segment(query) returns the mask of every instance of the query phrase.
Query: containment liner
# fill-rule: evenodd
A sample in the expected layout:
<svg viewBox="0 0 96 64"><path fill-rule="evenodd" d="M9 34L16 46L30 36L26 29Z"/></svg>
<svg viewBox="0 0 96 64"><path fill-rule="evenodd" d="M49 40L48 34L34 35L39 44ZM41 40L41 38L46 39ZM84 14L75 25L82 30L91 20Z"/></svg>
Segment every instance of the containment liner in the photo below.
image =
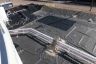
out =
<svg viewBox="0 0 96 64"><path fill-rule="evenodd" d="M35 9L33 9L29 10L28 8L34 5L30 5L25 7L24 10L17 10L18 11L14 13L14 15L13 17L13 13L12 15L13 11L10 15L9 13L9 18L13 21L10 21L10 25L8 25L9 29L22 28L33 28L45 34L54 38L56 38L60 37L60 38L65 40L67 44L71 45L71 46L84 51L85 52L95 57L96 55L96 27L95 29L96 25L95 20L96 20L95 15L90 14L86 13L80 12L75 11L67 10L58 9L50 7L42 6L37 10L33 12L30 12ZM32 63L33 64L37 62L38 59L39 61L42 56L42 52L42 51L44 48L39 41L38 41L30 36L31 35L15 35L17 36L12 36L13 40L16 45L16 47L21 58L24 63L24 64L28 64ZM64 58L62 58L63 56L61 55L57 57L51 57L47 54L44 54L43 57L44 56L42 60L41 60L39 64L47 64L45 63L53 64L58 62L60 64L61 63L65 64L69 64L73 63L74 64L74 62L69 62L68 57L64 56ZM69 55L73 57L75 56ZM15 17L19 16L18 17L18 18ZM58 58L58 61L57 60Z"/></svg>

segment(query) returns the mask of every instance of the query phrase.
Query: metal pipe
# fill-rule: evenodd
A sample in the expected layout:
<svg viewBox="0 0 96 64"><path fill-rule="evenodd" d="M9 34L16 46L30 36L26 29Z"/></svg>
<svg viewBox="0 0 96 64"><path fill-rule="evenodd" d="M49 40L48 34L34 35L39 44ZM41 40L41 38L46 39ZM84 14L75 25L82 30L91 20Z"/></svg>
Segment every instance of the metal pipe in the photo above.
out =
<svg viewBox="0 0 96 64"><path fill-rule="evenodd" d="M9 31L11 35L21 34L25 34L29 33L41 40L46 43L50 43L48 44L54 45L54 40L55 40L55 44L57 45L53 46L52 46L52 50L54 46L55 50L56 48L56 53L60 53L60 51L65 52L66 52L71 56L72 56L81 61L85 64L96 64L96 57L94 57L94 56L89 54L82 50L78 49L77 48L72 46L68 44L67 44L65 40L58 38L60 39L55 39L49 36L38 31L34 29L30 28L24 28L20 29L10 30Z"/></svg>

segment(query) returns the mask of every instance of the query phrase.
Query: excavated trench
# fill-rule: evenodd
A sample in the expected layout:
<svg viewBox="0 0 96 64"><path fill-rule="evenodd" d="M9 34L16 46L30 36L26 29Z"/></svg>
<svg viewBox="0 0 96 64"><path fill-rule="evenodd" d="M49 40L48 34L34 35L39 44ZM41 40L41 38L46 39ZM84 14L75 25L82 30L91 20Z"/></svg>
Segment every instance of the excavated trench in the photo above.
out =
<svg viewBox="0 0 96 64"><path fill-rule="evenodd" d="M82 12L72 11L73 10L58 9L50 7L37 5L31 4L27 5L19 6L18 7L11 9L7 11L8 15L8 16L10 20L8 27L9 29L24 28L33 28L45 34L55 38L60 37L63 39L65 39L68 44L72 46L80 49L83 50L88 53L94 56L96 56L96 16L95 14L91 14ZM44 48L39 42L27 35L15 35L17 36L12 36L13 41L20 56L24 64L79 64L75 62L70 60L67 56L66 58L66 52L63 58L62 55L54 57L52 57L44 52L41 52L45 49Z"/></svg>

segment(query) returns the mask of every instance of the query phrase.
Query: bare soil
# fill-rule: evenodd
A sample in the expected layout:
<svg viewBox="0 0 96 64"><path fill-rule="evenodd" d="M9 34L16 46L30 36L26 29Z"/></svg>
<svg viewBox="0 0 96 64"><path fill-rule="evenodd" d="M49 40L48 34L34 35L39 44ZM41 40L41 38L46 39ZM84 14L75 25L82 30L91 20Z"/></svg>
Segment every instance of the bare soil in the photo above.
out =
<svg viewBox="0 0 96 64"><path fill-rule="evenodd" d="M72 5L64 4L50 3L39 2L35 0L36 1L28 0L10 0L12 3L13 1L13 3L15 6L28 4L31 3L42 5L51 6L49 7L54 7L62 9L67 9L77 11L81 11L89 13L96 14L96 7L93 7L91 11L90 12L90 7L89 6L85 6L79 5L81 6L77 5ZM4 0L0 0L0 4L2 2L4 2Z"/></svg>

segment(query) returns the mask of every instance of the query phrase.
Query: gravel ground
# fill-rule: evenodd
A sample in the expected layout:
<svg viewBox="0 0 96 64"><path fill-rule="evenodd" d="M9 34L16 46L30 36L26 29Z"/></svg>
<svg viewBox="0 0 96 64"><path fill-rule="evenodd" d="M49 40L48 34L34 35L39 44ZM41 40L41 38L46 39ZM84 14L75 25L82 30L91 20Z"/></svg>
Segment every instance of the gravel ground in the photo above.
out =
<svg viewBox="0 0 96 64"><path fill-rule="evenodd" d="M15 6L28 4L31 3L42 5L44 5L58 8L63 9L67 9L77 11L83 11L84 12L91 13L95 14L96 14L96 7L93 7L93 10L92 8L91 12L90 11L90 7L88 6L77 5L73 5L69 4L71 5L66 4L62 4L50 3L39 2L35 1L32 1L28 0L30 1L26 0L9 0L12 1ZM5 2L2 0L0 0L0 2Z"/></svg>

